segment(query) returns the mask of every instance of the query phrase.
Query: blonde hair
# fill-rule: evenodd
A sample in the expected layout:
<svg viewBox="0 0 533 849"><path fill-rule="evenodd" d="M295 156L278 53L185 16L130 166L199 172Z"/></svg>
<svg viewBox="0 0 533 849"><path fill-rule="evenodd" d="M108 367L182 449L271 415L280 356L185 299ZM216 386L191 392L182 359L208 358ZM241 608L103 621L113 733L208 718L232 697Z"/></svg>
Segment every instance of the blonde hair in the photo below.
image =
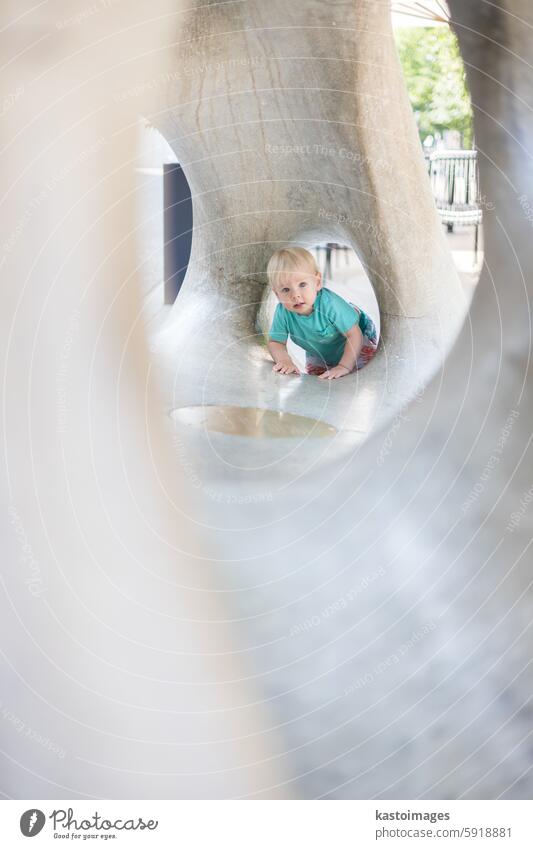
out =
<svg viewBox="0 0 533 849"><path fill-rule="evenodd" d="M290 247L277 250L271 257L267 266L267 273L270 285L273 288L282 283L285 275L298 271L303 271L315 273L319 271L317 264L313 255L305 249L300 247Z"/></svg>

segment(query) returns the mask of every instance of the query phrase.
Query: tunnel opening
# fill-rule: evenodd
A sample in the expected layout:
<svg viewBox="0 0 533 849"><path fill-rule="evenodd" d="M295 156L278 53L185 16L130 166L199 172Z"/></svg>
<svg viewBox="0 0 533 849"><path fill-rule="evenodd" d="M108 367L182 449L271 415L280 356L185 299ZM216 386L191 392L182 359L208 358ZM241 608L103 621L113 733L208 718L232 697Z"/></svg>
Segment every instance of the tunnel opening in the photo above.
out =
<svg viewBox="0 0 533 849"><path fill-rule="evenodd" d="M144 117L140 116L137 125L137 155L135 161L139 265L144 315L152 318L165 307L170 307L175 301L185 281L191 253L193 221L193 212L191 192L184 165L180 163L173 149L158 129Z"/></svg>
<svg viewBox="0 0 533 849"><path fill-rule="evenodd" d="M369 279L363 264L354 249L348 243L324 239L307 241L300 244L312 254L321 273L323 287L333 292L345 301L370 318L376 329L376 344L379 344L380 332L380 311L375 291ZM262 321L265 334L268 338L268 329L271 325L278 302L276 295L269 286L262 312ZM304 371L306 364L306 352L298 343L289 337L287 348L294 362Z"/></svg>
<svg viewBox="0 0 533 849"><path fill-rule="evenodd" d="M240 151L221 105L220 90L239 102L244 96L240 88L232 91L233 77L213 80L213 95L199 90L194 116L185 108L171 121L162 118L161 129L174 148L166 167L188 161L195 205L193 255L187 259L187 276L173 309L162 291L158 300L162 321L153 322L148 342L161 352L161 371L169 376L166 408L176 423L205 425L216 409L234 408L302 415L331 424L357 445L393 418L436 373L466 315L478 274L462 225L444 224L449 244L441 237L429 190L423 184L431 168L422 166L427 148L415 136L394 50L390 50L387 85L382 104L394 103L392 119L365 79L354 80L355 100L345 98L348 122L324 121L325 106L318 112L320 136L316 136L315 100L304 108L292 91L303 92L305 88L287 89L283 99L294 114L294 127L305 128L311 143L297 144L277 116L277 100L271 103L273 117L269 121L245 123L246 148ZM272 363L265 342L277 301L264 279L268 256L287 239L311 250L325 275L325 286L369 315L377 329L378 355L358 376L340 381L326 396L324 383L304 374L301 382L271 375ZM161 283L166 278L162 247L173 240L165 230L166 210L161 225L159 268ZM449 184L433 158L434 183L443 194ZM452 199L456 205L461 183L470 190L472 180L456 173ZM302 348L289 340L289 351L300 368L306 360ZM198 125L207 155L196 150ZM254 84L264 76L262 65L253 68ZM177 411L195 409L199 414L180 416ZM232 66L236 79L243 70Z"/></svg>
<svg viewBox="0 0 533 849"><path fill-rule="evenodd" d="M483 203L479 187L478 156L474 134L472 106L465 67L456 35L450 25L450 12L445 0L424 0L424 2L393 2L391 7L394 39L409 99L414 116L435 204L446 239L468 300L472 295L480 276L483 259Z"/></svg>

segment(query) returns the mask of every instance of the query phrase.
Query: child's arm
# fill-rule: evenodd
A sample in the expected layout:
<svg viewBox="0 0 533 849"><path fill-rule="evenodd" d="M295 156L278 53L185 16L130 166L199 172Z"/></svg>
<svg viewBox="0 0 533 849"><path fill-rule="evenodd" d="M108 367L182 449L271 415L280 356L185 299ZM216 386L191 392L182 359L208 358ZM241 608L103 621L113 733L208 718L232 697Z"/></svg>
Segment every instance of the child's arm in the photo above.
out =
<svg viewBox="0 0 533 849"><path fill-rule="evenodd" d="M273 370L283 374L292 374L290 373L300 374L299 370L290 357L287 350L286 344L269 339L267 345L269 351L274 361Z"/></svg>
<svg viewBox="0 0 533 849"><path fill-rule="evenodd" d="M363 337L358 324L355 324L350 330L345 333L346 341L343 354L337 366L330 369L318 377L321 379L334 379L345 376L351 372L356 363L362 347Z"/></svg>

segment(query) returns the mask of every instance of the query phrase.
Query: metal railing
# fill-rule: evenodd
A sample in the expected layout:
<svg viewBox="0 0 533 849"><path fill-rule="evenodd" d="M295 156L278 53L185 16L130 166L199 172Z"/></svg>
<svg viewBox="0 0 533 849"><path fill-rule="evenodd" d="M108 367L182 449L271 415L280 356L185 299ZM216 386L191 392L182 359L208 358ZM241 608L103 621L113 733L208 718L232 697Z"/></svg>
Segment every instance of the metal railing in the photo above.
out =
<svg viewBox="0 0 533 849"><path fill-rule="evenodd" d="M330 278L332 271L333 262L337 268L341 265L341 257L346 268L350 265L352 250L350 246L336 243L330 242L315 246L314 253L317 264L326 278Z"/></svg>
<svg viewBox="0 0 533 849"><path fill-rule="evenodd" d="M479 182L476 150L448 150L431 153L428 158L428 170L433 194L440 219L447 227L448 231L452 232L455 225L464 226L473 226L475 230L474 253L477 261L479 225L482 221L482 211L479 201Z"/></svg>

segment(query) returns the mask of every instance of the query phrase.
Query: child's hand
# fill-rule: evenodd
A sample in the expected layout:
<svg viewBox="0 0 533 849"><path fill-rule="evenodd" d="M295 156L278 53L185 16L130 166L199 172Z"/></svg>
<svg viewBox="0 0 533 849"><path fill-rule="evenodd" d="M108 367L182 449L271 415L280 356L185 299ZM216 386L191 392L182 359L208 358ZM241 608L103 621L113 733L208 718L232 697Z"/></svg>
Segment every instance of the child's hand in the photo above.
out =
<svg viewBox="0 0 533 849"><path fill-rule="evenodd" d="M293 373L299 375L300 375L300 371L290 358L289 358L278 361L273 367L273 371L278 372L282 374L289 374Z"/></svg>
<svg viewBox="0 0 533 849"><path fill-rule="evenodd" d="M319 375L319 379L327 379L329 380L344 377L351 372L344 366L338 365L324 372L323 374Z"/></svg>

